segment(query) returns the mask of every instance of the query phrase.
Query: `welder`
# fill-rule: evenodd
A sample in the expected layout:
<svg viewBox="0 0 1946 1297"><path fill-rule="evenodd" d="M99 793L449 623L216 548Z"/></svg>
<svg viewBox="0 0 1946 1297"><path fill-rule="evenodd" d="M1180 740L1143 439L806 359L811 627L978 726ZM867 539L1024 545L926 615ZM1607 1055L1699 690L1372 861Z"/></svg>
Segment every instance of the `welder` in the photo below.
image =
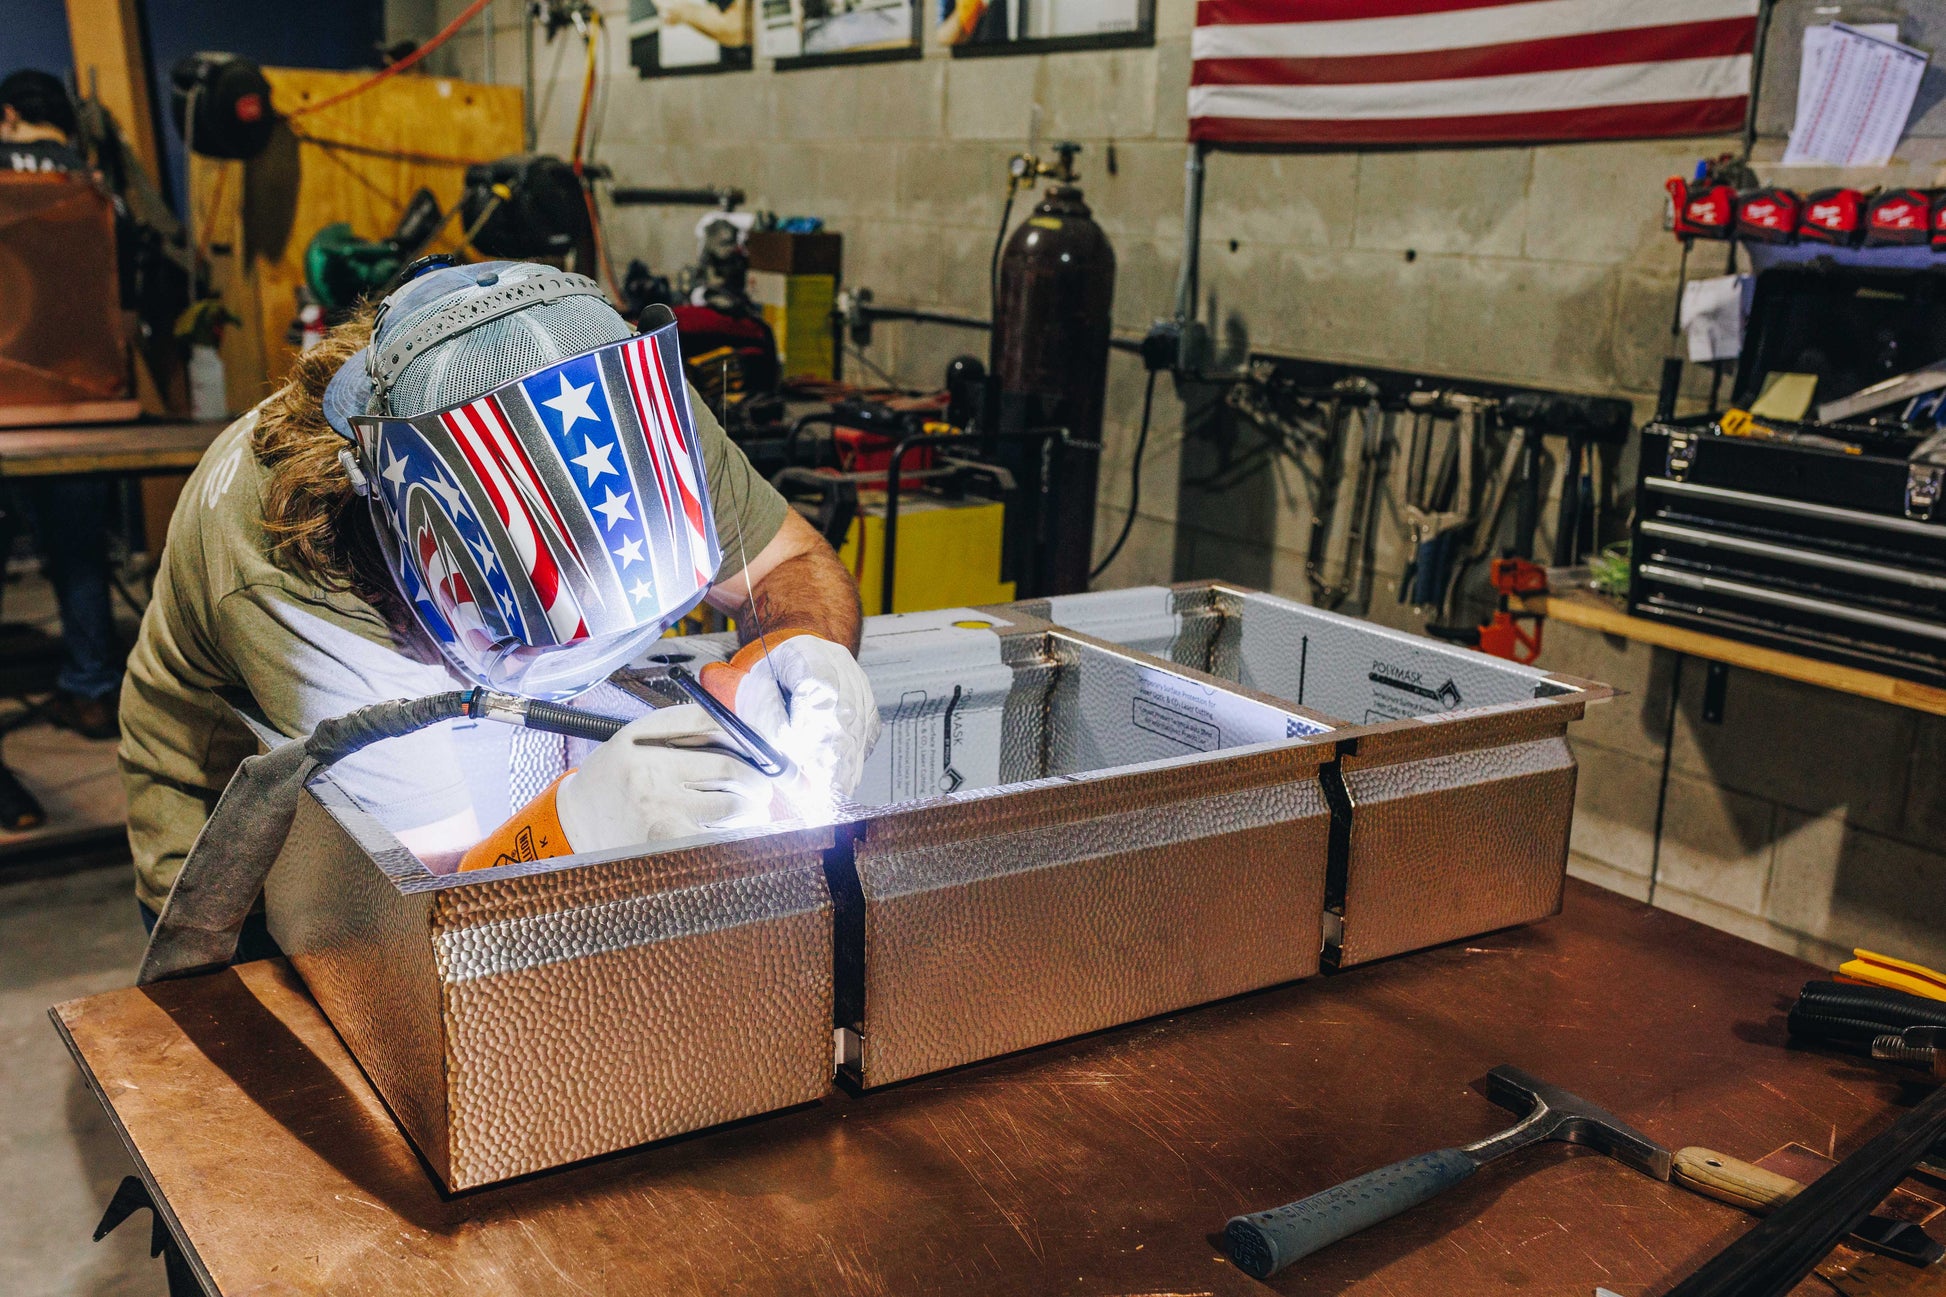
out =
<svg viewBox="0 0 1946 1297"><path fill-rule="evenodd" d="M826 543L764 482L682 381L672 324L637 335L586 277L512 261L456 266L431 259L385 300L297 358L288 382L214 441L182 494L121 697L121 752L139 900L151 925L217 797L256 741L221 694L240 690L274 729L294 738L365 704L472 686L548 700L569 700L653 649L650 642L701 601L734 617L744 646L719 688L744 721L791 759L797 780L825 798L850 794L879 728L869 684L854 659L861 621L857 586ZM333 780L436 871L637 845L762 820L777 790L749 764L708 740L716 726L692 703L643 716L568 770L564 739L538 730L441 726L376 745L333 766Z"/></svg>

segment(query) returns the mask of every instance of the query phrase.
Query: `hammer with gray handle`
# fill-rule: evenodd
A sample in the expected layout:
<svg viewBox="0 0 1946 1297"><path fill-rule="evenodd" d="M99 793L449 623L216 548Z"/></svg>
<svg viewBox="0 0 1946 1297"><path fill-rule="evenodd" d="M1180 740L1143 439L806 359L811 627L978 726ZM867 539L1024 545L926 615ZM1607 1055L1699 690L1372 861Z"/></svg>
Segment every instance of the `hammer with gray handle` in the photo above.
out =
<svg viewBox="0 0 1946 1297"><path fill-rule="evenodd" d="M1234 1264L1252 1276L1264 1279L1296 1260L1416 1206L1465 1179L1488 1162L1532 1144L1552 1140L1592 1147L1660 1181L1671 1179L1672 1154L1598 1106L1510 1066L1500 1066L1488 1073L1490 1099L1524 1117L1515 1126L1473 1144L1422 1154L1369 1173L1285 1206L1233 1218L1226 1227L1226 1239Z"/></svg>

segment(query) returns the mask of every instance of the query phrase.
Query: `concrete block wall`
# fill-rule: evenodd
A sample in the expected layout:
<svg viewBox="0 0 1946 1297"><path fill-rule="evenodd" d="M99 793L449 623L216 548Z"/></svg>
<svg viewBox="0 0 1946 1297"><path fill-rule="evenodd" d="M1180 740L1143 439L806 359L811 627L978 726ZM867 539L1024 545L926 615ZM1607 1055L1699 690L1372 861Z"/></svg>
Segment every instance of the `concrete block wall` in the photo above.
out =
<svg viewBox="0 0 1946 1297"><path fill-rule="evenodd" d="M1655 395L1677 283L1679 247L1662 228L1661 181L1738 144L1728 137L1477 149L1212 154L1203 223L1201 312L1227 361L1253 349L1628 398L1645 415ZM603 0L610 27L599 156L624 184L740 185L756 208L821 216L845 237L845 279L887 303L987 315L987 268L1004 190L1005 165L1037 121L1041 140L1079 139L1086 196L1117 249L1116 329L1131 336L1172 311L1181 250L1191 0L1158 0L1154 48L955 60L933 47L916 61L821 69L639 79L626 62L625 3ZM1945 960L1946 857L1939 856L1946 722L1737 671L1722 726L1700 721L1701 662L1684 668L1671 729L1672 655L1554 625L1547 662L1630 690L1583 726L1574 872L1643 897L1654 867L1656 903L1822 959L1857 941ZM1207 460L1208 393L1179 392L1166 377L1158 386L1132 536L1100 587L1219 574L1304 598L1310 497L1287 466L1227 497L1181 490L1185 461ZM1127 517L1143 370L1120 352L1112 360L1095 554L1104 553ZM639 255L666 274L695 259L696 209L610 209L607 226L619 261ZM954 354L985 352L981 333L888 322L865 355L904 382L932 384ZM580 75L580 43L566 37L538 51L540 149L567 151ZM1407 556L1400 506L1403 464L1398 456L1380 507L1372 618L1416 629L1418 619L1392 596ZM1937 183L1943 145L1924 131L1892 167L1867 174L1765 171L1780 183ZM493 0L498 80L520 77L519 0ZM478 76L485 64L478 23L439 55L441 72ZM1832 6L1781 0L1787 37ZM1691 258L1692 275L1721 273L1722 246L1703 244ZM443 22L461 0L400 0L402 20L431 6ZM1684 394L1693 409L1707 396L1708 373L1693 366ZM1759 143L1759 169L1783 147L1773 131ZM1626 456L1605 464L1619 483L1633 474Z"/></svg>
<svg viewBox="0 0 1946 1297"><path fill-rule="evenodd" d="M1720 722L1703 716L1708 663L1577 627L1549 623L1541 665L1572 674L1597 676L1625 691L1612 702L1596 706L1570 736L1581 768L1569 866L1571 874L1832 967L1861 946L1946 967L1946 857L1939 852L1946 823L1946 719L1738 668L1729 669Z"/></svg>

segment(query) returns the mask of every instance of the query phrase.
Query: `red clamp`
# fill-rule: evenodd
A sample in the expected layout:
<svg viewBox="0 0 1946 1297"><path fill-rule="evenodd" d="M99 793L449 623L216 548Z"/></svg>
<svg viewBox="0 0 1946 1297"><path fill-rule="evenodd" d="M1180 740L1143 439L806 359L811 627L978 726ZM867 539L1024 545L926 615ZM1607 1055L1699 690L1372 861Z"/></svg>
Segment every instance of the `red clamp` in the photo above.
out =
<svg viewBox="0 0 1946 1297"><path fill-rule="evenodd" d="M1491 620L1480 627L1478 645L1481 651L1523 664L1533 664L1541 654L1544 620L1539 614L1511 611L1512 598L1546 594L1548 589L1546 569L1528 560L1517 558L1501 558L1490 561L1489 581L1499 595L1499 605ZM1532 623L1530 629L1522 623Z"/></svg>

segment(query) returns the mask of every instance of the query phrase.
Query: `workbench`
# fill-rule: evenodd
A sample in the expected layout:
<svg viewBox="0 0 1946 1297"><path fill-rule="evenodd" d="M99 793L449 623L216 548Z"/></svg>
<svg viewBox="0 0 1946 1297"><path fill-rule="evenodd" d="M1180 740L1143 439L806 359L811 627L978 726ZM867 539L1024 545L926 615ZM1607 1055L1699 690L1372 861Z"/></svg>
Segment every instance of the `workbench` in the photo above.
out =
<svg viewBox="0 0 1946 1297"><path fill-rule="evenodd" d="M229 420L208 421L140 423L0 429L0 478L85 474L139 475L193 470L210 443L229 425Z"/></svg>
<svg viewBox="0 0 1946 1297"><path fill-rule="evenodd" d="M1894 1119L1906 1090L1869 1062L1787 1049L1782 1013L1812 965L1572 880L1562 915L1545 922L1263 992L861 1095L834 1090L820 1103L450 1199L443 1197L324 1018L282 960L74 1001L50 1012L198 1278L211 1293L447 1294L678 1293L1252 1294L1266 1290L1227 1262L1217 1237L1230 1214L1280 1204L1409 1154L1485 1136L1514 1120L1475 1089L1491 1066L1510 1062L1604 1106L1671 1148L1698 1143L1753 1160L1794 1141L1839 1157ZM1517 1289L1587 1297L1598 1284L1630 1297L1665 1288L1752 1224L1742 1213L1584 1150L1549 1144L1490 1167L1446 1196L1295 1265L1268 1283L1273 1292L1460 1296Z"/></svg>

